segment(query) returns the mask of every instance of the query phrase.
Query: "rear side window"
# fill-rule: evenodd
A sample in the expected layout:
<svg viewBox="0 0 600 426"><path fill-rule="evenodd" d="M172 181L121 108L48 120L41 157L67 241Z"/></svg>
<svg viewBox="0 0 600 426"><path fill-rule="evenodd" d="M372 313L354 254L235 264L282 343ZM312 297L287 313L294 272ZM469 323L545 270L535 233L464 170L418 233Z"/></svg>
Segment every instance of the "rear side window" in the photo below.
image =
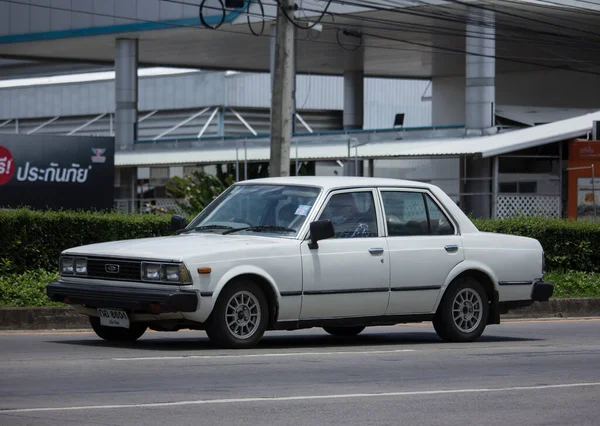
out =
<svg viewBox="0 0 600 426"><path fill-rule="evenodd" d="M425 198L429 216L430 227L432 235L451 235L455 233L454 227L447 216L443 212L428 194L423 194Z"/></svg>
<svg viewBox="0 0 600 426"><path fill-rule="evenodd" d="M385 212L387 227L389 236L445 235L449 235L454 234L454 229L448 218L429 195L420 192L398 191L382 191L382 196Z"/></svg>

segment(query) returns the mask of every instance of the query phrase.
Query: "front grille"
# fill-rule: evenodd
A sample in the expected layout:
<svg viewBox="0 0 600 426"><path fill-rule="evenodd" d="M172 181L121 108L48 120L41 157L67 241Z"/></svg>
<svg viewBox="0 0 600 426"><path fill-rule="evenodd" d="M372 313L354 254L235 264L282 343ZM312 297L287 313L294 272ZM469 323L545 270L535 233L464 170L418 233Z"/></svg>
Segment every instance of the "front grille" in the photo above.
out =
<svg viewBox="0 0 600 426"><path fill-rule="evenodd" d="M141 281L141 261L116 259L110 259L92 258L88 257L87 264L88 272L87 277L92 278L107 279L112 280ZM118 267L118 272L109 272L112 270L116 269L115 266Z"/></svg>

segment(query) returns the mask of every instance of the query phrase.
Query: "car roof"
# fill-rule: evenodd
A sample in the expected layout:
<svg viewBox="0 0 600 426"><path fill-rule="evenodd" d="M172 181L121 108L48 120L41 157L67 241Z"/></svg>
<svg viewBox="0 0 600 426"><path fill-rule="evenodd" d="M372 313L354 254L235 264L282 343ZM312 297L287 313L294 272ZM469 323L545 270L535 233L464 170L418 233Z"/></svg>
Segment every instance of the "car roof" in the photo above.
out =
<svg viewBox="0 0 600 426"><path fill-rule="evenodd" d="M408 180L388 178L364 177L342 176L291 176L289 177L278 177L260 178L243 181L237 183L238 185L257 184L303 185L316 186L328 190L352 187L391 187L389 186L400 187L431 188L432 185L421 182Z"/></svg>

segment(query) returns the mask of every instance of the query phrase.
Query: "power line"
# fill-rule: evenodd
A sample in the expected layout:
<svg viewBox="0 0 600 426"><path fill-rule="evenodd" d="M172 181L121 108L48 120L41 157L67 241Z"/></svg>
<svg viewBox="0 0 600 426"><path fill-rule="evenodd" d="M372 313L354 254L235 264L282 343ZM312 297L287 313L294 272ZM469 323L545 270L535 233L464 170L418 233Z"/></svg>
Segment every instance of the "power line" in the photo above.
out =
<svg viewBox="0 0 600 426"><path fill-rule="evenodd" d="M384 36L377 34L363 32L360 34L377 39L386 40L416 46L425 47L427 50L412 49L384 46L376 46L364 45L364 47L402 51L429 53L431 49L440 51L437 53L452 54L467 54L466 50L443 47L437 47L424 43ZM528 61L512 57L493 55L481 55L483 56L492 57L496 59L546 68L591 74L598 74L593 72L588 71L549 65L532 61ZM76 11L79 13L86 13L92 15L110 17L117 19L128 19L141 22L165 24L164 22L122 17L121 16L91 12ZM62 8L54 6L36 5L21 2L14 0L1 0L8 3L22 4L34 7L40 7L55 10L60 10L72 12L70 8ZM169 23L168 26L185 28L202 29L193 26ZM327 24L338 32L343 30L346 25ZM333 44L340 44L336 42L331 42L324 40L309 40L316 43ZM249 35L236 31L220 29L222 31L238 35ZM564 59L558 60L552 59L552 61L560 62L564 62ZM170 0L172 2L183 3L175 0ZM262 37L272 37L269 35L262 35ZM335 14L333 15L344 16L341 14ZM548 58L543 60L549 61Z"/></svg>
<svg viewBox="0 0 600 426"><path fill-rule="evenodd" d="M347 19L384 23L398 27L403 26L412 26L411 31L416 32L464 37L464 31L458 33L461 29L445 28L441 27L441 29L458 32L454 34L446 32L435 31L439 27L420 24L400 23L397 21L335 13L327 12L327 9L322 10L310 9L303 7L303 10L309 11L321 14L316 22L320 22L326 13L333 17L337 16ZM457 16L446 13L447 16L451 16L450 21L456 23L473 23L482 26L492 27L496 29L503 29L504 27L496 24L494 25L478 20L466 19L461 16ZM513 41L535 42L541 44L556 45L556 42L550 40L543 42L538 39L525 38L521 36L517 38L513 36L506 36L495 34L495 40L500 40L504 38ZM572 43L568 44L564 43L565 46L576 46L581 48L581 38L573 38L555 33L547 32L542 32L541 35L548 36L566 41L572 39ZM396 9L392 9L392 12L436 19L440 19L439 15L418 12L418 13ZM197 7L197 4L192 3L182 0L162 0L172 3ZM332 3L347 4L358 6L360 3L354 3L343 0L328 0L327 6ZM529 29L524 30L519 26L516 27L512 26L512 30L519 33L532 33ZM252 15L261 17L264 21L264 17L275 18L274 16L265 15L261 0L261 15L253 14ZM433 30L430 32L414 30L414 27L428 27ZM389 10L391 9L383 8L378 4L372 6L372 10ZM488 38L474 35L477 32L468 32L469 37L474 38ZM279 7L279 0L275 0L268 5ZM420 4L425 4L420 0L408 0ZM302 29L308 28L300 26L294 22L296 26ZM381 28L375 28L371 27L370 29L377 30L381 30ZM372 4L369 0L362 3ZM212 7L215 11L220 8ZM344 26L349 26L352 24L344 24ZM395 30L390 28L386 28L386 30ZM336 27L339 33L340 27ZM434 7L445 7L442 5ZM392 5L399 6L396 4L392 3ZM362 24L358 27L364 27Z"/></svg>
<svg viewBox="0 0 600 426"><path fill-rule="evenodd" d="M331 0L335 3L358 7L369 8L373 10L385 12L396 15L405 15L442 21L458 24L473 24L482 27L493 28L497 30L509 30L518 33L538 34L542 36L559 37L564 39L568 38L578 42L582 41L581 37L576 38L568 35L561 35L554 32L540 30L532 28L524 28L520 25L509 25L505 23L500 19L495 19L495 23L492 24L481 19L477 19L445 13L445 18L438 14L431 12L409 10L404 8L396 9L390 9L382 7L380 3L374 3L373 1L363 0L359 3L351 0ZM444 6L436 6L426 5L430 8L437 9ZM519 17L523 20L530 20L530 18L524 17ZM472 6L469 4L465 4L465 9ZM578 30L571 27L566 27L572 30ZM545 22L550 25L553 23Z"/></svg>

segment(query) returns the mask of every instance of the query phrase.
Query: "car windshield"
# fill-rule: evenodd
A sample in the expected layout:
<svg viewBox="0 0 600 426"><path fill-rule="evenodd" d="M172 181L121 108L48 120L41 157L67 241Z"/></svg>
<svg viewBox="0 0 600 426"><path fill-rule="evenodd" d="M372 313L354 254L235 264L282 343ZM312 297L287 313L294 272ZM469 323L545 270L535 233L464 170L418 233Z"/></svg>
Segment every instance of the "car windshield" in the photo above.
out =
<svg viewBox="0 0 600 426"><path fill-rule="evenodd" d="M190 223L184 232L217 232L230 235L243 234L265 235L287 237L295 237L304 223L320 192L321 188L283 185L243 184L245 185L233 185L206 208Z"/></svg>

